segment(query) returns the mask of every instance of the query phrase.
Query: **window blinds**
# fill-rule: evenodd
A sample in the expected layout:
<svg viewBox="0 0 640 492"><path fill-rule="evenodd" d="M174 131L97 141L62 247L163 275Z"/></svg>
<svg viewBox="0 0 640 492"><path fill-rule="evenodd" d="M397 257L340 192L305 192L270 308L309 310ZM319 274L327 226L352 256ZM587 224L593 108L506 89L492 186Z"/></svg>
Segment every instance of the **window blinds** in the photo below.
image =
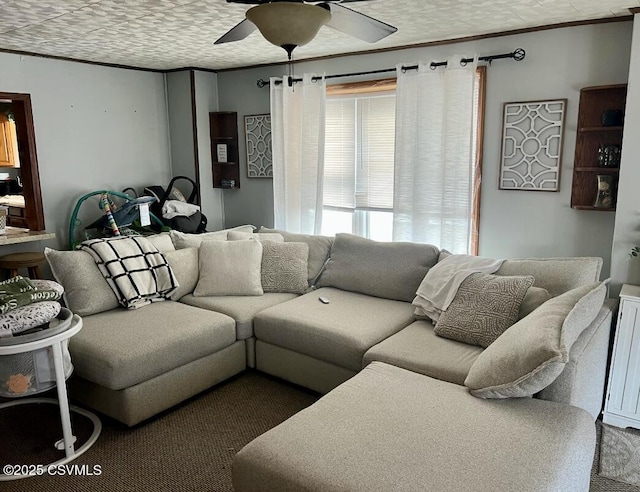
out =
<svg viewBox="0 0 640 492"><path fill-rule="evenodd" d="M394 154L395 122L395 96L392 92L380 95L362 95L330 96L327 101L325 137L324 206L337 209L380 210L391 210L393 206Z"/></svg>

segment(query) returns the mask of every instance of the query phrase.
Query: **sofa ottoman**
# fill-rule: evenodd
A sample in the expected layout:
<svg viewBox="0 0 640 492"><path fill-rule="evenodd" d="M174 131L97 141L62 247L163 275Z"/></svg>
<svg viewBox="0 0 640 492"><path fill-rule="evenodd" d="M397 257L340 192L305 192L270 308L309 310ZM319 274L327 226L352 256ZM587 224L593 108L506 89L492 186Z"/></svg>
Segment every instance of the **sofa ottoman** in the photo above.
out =
<svg viewBox="0 0 640 492"><path fill-rule="evenodd" d="M236 341L235 322L229 316L171 301L150 304L137 310L115 309L83 318L83 329L69 342L76 375L70 383L70 393L76 399L128 425L133 425L199 392L244 370L246 366L244 341Z"/></svg>
<svg viewBox="0 0 640 492"><path fill-rule="evenodd" d="M500 400L483 400L471 396L465 387L441 381L379 362L372 362L363 371L312 405L248 444L234 458L232 469L233 484L236 492L269 491L449 491L588 491L595 445L595 426L591 416L585 411L568 405L528 398Z"/></svg>
<svg viewBox="0 0 640 492"><path fill-rule="evenodd" d="M363 294L325 287L260 312L253 321L256 339L257 369L320 392L327 392L361 370L363 356L369 348L402 329L413 321L413 307L410 303L374 297ZM327 298L329 304L320 303L319 297Z"/></svg>

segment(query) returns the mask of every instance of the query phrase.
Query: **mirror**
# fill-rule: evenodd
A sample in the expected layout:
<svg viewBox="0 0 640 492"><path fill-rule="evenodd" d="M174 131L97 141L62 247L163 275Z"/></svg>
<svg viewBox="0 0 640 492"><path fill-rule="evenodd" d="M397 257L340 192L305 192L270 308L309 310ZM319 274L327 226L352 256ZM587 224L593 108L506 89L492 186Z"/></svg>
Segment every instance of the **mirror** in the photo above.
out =
<svg viewBox="0 0 640 492"><path fill-rule="evenodd" d="M6 174L5 178L0 180L0 196L6 197L6 203L9 207L9 222L11 226L24 227L34 231L41 231L45 229L44 218L36 150L35 134L30 94L0 92L0 178ZM24 197L21 201L20 195Z"/></svg>

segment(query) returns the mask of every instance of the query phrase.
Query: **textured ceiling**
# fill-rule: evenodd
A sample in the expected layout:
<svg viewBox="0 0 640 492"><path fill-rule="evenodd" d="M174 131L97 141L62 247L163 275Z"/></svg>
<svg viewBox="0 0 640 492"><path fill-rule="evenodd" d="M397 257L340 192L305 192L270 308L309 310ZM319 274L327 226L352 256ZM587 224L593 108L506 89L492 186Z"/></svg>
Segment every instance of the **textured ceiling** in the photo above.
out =
<svg viewBox="0 0 640 492"><path fill-rule="evenodd" d="M257 31L242 41L214 46L213 42L242 19L248 6L227 3L223 0L22 0L0 0L0 49L13 50L85 60L163 70L185 67L221 69L285 61L284 51L267 43ZM296 50L294 57L298 59L414 44L558 23L629 15L629 7L640 7L640 0L372 0L347 4L353 9L398 27L398 32L375 44L366 43L325 27L311 43Z"/></svg>

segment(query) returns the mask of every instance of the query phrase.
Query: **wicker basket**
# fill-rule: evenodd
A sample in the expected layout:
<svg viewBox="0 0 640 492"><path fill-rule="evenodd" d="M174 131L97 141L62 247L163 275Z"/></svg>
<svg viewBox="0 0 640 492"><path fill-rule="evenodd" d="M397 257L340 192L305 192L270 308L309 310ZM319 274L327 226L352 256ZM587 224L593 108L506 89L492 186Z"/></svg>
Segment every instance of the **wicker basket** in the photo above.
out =
<svg viewBox="0 0 640 492"><path fill-rule="evenodd" d="M43 392L52 388L56 383L53 351L51 346L37 350L13 355L0 356L0 396L9 398L27 396ZM18 335L8 338L0 338L0 346L6 346L26 343L44 339L65 331L71 327L73 315L68 309L62 308L56 319L50 323L50 327L37 332L23 335ZM73 368L68 350L68 339L62 343L63 355L63 363L65 379L71 375Z"/></svg>

